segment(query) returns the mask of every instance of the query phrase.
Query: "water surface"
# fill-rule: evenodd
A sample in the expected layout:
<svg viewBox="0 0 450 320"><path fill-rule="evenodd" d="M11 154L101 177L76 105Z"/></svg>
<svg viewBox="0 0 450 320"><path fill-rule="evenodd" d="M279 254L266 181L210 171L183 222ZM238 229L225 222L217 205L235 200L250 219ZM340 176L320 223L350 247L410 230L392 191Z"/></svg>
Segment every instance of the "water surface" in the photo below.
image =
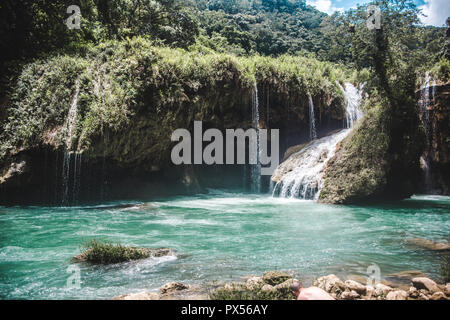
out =
<svg viewBox="0 0 450 320"><path fill-rule="evenodd" d="M117 295L146 290L155 290L168 281L181 281L189 283L204 283L211 280L238 280L242 275L259 274L274 269L289 271L308 282L314 277L332 273L343 277L353 274L365 275L368 265L377 264L383 277L391 273L407 270L419 270L439 280L439 254L411 246L406 240L419 237L439 241L450 240L450 197L420 196L393 204L368 207L323 205L307 200L273 198L269 196L212 190L206 195L160 199L141 207L142 201L136 201L132 207L124 207L122 202L106 203L99 206L86 206L67 208L29 207L0 207L0 297L4 299L92 299L111 298ZM177 250L179 257L165 257L107 266L95 266L80 264L81 289L67 287L68 267L73 264L70 259L80 252L80 243L95 237L140 247L170 247Z"/></svg>

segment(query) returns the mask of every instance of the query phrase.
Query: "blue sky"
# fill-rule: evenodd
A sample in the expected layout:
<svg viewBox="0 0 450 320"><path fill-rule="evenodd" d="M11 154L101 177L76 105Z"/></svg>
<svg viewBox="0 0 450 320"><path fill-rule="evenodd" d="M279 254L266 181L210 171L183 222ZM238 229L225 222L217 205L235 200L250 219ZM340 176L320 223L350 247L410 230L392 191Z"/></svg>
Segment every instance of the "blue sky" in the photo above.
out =
<svg viewBox="0 0 450 320"><path fill-rule="evenodd" d="M425 24L430 25L441 26L445 25L446 18L450 16L450 0L415 0L416 4L423 10L423 13L428 17L421 17L421 21ZM319 10L323 12L330 14L336 11L344 11L356 6L358 4L362 4L370 2L370 0L307 0L307 4L311 5L315 7Z"/></svg>

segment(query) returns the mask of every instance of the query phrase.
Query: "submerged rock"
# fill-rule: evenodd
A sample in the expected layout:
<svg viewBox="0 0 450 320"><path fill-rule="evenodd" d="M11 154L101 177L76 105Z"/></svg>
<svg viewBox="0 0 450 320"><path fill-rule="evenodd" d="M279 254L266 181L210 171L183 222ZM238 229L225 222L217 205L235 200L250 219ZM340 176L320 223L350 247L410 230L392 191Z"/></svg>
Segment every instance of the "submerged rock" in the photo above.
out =
<svg viewBox="0 0 450 320"><path fill-rule="evenodd" d="M428 250L437 251L445 251L449 250L450 252L450 244L446 242L437 242L430 240L422 238L414 238L406 240L411 244Z"/></svg>

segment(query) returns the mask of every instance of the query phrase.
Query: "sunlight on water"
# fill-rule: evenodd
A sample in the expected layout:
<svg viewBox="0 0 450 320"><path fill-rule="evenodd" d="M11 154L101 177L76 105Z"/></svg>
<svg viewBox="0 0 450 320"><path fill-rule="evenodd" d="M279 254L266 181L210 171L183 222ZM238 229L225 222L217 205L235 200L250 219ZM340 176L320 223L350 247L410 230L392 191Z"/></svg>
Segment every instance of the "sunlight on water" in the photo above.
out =
<svg viewBox="0 0 450 320"><path fill-rule="evenodd" d="M402 202L371 207L323 205L308 200L273 198L269 196L210 190L210 194L162 199L147 203L141 201L108 203L96 206L64 208L26 207L0 207L0 298L53 299L88 299L111 298L117 295L146 290L155 290L168 281L199 283L211 280L236 280L245 275L262 273L274 269L290 271L307 282L314 277L332 273L342 276L353 274L364 274L369 264L379 264L383 276L405 270L420 270L435 278L439 277L438 253L411 246L406 240L413 238L423 238L439 241L449 240L450 220L450 197L418 195ZM81 289L66 288L67 270L73 256L80 252L80 243L94 237L100 237L139 247L170 247L177 250L177 256L156 258L108 266L93 266L81 264Z"/></svg>

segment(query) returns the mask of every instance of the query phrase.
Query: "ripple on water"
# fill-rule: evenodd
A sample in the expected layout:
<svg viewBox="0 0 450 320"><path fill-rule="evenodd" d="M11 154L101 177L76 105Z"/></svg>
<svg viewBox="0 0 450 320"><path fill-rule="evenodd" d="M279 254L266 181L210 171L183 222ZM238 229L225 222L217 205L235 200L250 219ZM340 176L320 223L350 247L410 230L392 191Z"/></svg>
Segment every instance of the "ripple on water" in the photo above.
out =
<svg viewBox="0 0 450 320"><path fill-rule="evenodd" d="M2 296L7 298L78 299L110 298L121 294L155 289L168 281L181 281L196 283L212 280L235 280L244 275L259 274L271 269L289 270L303 280L329 273L344 274L364 274L368 266L375 263L381 268L382 275L405 270L420 270L431 276L438 277L438 253L418 249L407 245L407 239L419 237L438 241L448 239L450 227L450 197L416 196L409 200L391 204L366 207L322 205L311 201L210 190L210 194L190 197L174 197L143 205L143 202L109 203L104 205L70 208L51 208L29 207L0 208L0 221L2 232L0 236L0 272ZM73 256L79 252L80 243L94 237L100 237L138 247L170 247L177 250L179 258L172 256L148 259L110 266L95 266L80 264L81 278L81 289L75 290L66 286L68 276L67 269Z"/></svg>

